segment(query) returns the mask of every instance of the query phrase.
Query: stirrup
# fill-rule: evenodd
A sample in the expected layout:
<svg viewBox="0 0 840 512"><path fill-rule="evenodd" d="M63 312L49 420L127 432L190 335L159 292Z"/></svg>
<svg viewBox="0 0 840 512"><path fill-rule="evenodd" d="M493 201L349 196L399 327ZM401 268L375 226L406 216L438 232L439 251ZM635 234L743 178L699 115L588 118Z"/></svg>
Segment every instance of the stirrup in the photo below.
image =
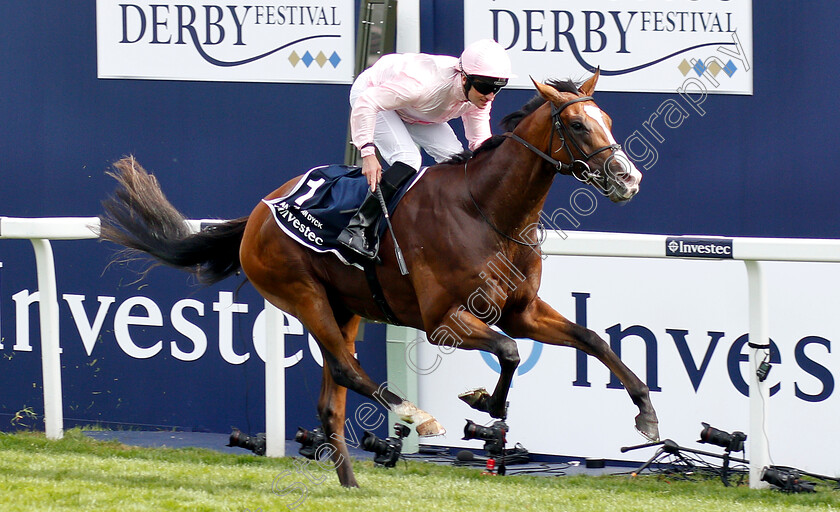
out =
<svg viewBox="0 0 840 512"><path fill-rule="evenodd" d="M358 230L358 232L351 231L350 229L344 229L338 237L338 241L343 245L364 257L371 260L376 258L376 251L372 250L367 247L367 240L364 234L364 230Z"/></svg>

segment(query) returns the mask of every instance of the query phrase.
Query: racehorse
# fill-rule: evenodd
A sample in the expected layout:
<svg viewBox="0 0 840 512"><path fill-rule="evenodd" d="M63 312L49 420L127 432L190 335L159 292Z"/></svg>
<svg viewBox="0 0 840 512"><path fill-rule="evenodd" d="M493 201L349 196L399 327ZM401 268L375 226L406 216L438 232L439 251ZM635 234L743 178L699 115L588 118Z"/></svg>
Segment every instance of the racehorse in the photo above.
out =
<svg viewBox="0 0 840 512"><path fill-rule="evenodd" d="M566 319L538 297L542 260L535 234L546 195L557 173L571 176L596 188L614 202L628 201L638 192L641 174L627 158L611 134L612 120L598 108L592 97L599 72L579 86L570 81L535 82L538 96L502 121L508 133L492 137L475 152L432 167L404 196L391 220L409 271L405 276L398 269L391 239L383 237L376 271L387 303L401 324L426 331L430 343L489 352L497 357L502 371L492 394L481 389L462 397L471 407L504 419L509 386L520 359L514 338L529 338L543 343L574 347L599 359L618 377L639 410L634 426L650 440L659 440L658 421L646 386L596 333ZM344 439L346 389L378 401L407 422L415 423L419 435L440 435L444 428L427 412L370 379L354 357L356 337L361 318L385 322L387 313L372 298L364 273L333 256L306 249L281 231L265 203L260 202L249 216L217 224L192 234L183 217L165 198L155 178L129 157L113 164L120 187L103 205L107 213L102 216L100 238L152 256L157 262L188 271L203 283L214 283L242 269L251 283L271 304L298 318L319 344L325 362L317 411L332 449L331 457L342 486L358 487ZM302 177L294 178L267 196L266 200L286 196Z"/></svg>

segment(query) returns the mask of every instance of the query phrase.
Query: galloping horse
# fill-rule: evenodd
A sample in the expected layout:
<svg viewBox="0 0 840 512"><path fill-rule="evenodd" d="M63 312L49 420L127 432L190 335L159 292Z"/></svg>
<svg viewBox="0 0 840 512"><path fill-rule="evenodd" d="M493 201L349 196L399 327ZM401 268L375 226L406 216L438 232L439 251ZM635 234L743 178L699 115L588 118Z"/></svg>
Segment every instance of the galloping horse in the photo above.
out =
<svg viewBox="0 0 840 512"><path fill-rule="evenodd" d="M558 173L570 175L597 188L615 202L627 201L637 193L641 174L626 157L610 132L611 119L597 107L591 96L598 78L598 72L578 88L572 81L534 82L539 95L502 122L510 133L494 136L471 156L433 166L406 194L391 219L410 272L405 276L399 272L391 240L383 237L377 273L385 296L400 323L428 332L431 343L489 352L498 358L502 371L492 395L482 389L464 398L471 406L498 418L504 417L509 386L520 359L514 338L529 338L543 343L575 347L599 359L618 377L639 409L634 425L647 439L658 440L658 421L645 384L620 360L599 335L566 319L537 296L541 275L541 257L532 235L551 184ZM260 202L250 215L191 233L182 215L166 200L157 182L129 157L113 165L121 187L104 203L100 237L154 257L159 262L193 273L202 283L214 283L242 268L250 282L273 305L297 317L318 342L325 360L318 412L333 451L331 455L342 486L358 486L344 439L346 389L381 402L406 421L415 423L420 435L439 435L444 428L428 413L371 380L354 357L356 334L362 317L383 322L387 316L372 298L364 273L329 254L316 253L301 246L278 227L267 205ZM268 195L266 200L285 196L296 186L299 176ZM473 308L478 289L486 304Z"/></svg>

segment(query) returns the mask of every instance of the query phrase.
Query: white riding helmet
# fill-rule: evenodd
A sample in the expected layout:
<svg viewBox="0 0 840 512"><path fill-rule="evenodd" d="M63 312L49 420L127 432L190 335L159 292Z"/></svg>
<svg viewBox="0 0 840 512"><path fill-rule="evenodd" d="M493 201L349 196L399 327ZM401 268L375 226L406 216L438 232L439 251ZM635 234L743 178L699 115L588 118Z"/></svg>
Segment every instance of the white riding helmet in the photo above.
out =
<svg viewBox="0 0 840 512"><path fill-rule="evenodd" d="M461 70L468 75L476 75L501 78L506 79L515 78L511 71L511 62L504 48L497 42L491 39L483 39L472 43L466 47L461 56L460 61Z"/></svg>

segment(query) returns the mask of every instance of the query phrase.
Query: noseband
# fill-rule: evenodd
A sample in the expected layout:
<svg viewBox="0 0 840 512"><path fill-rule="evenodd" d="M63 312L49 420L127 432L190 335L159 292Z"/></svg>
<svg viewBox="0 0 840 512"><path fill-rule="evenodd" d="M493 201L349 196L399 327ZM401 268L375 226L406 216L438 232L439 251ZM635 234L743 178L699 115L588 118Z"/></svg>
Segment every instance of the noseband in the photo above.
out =
<svg viewBox="0 0 840 512"><path fill-rule="evenodd" d="M591 96L583 96L571 100L557 107L553 103L549 102L551 106L551 118L553 122L553 128L549 143L549 151L551 151L555 134L560 138L561 146L555 152L559 151L565 148L572 163L567 164L551 157L514 133L507 134L509 137L519 142L536 154L553 165L558 173L569 175L584 183L592 183L607 191L607 178L606 173L591 170L588 161L594 156L604 151L612 150L613 154L605 162L603 167L606 169L616 152L621 149L621 144L614 144L601 147L587 154L562 122L561 113L572 104L585 101L595 101ZM572 152L570 145L566 143L567 139L582 157L582 159L577 159Z"/></svg>

